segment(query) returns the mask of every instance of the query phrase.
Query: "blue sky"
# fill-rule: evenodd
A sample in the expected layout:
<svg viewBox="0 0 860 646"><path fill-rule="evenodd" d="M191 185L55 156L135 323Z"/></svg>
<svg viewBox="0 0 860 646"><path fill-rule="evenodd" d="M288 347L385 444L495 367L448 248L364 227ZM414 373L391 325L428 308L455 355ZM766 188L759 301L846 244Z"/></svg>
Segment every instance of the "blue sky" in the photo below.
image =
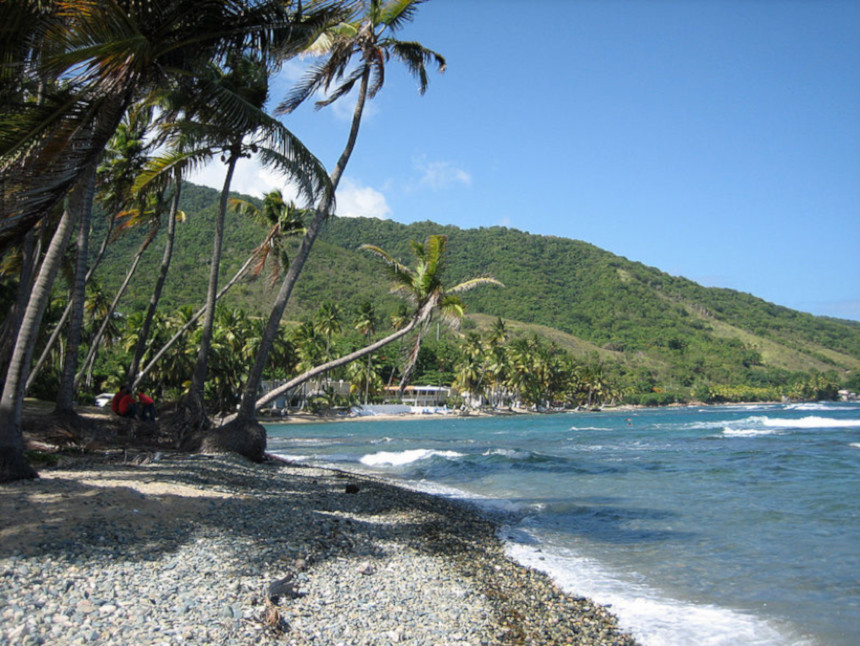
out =
<svg viewBox="0 0 860 646"><path fill-rule="evenodd" d="M399 38L418 41L447 57L447 72L432 73L427 94L419 97L416 82L393 60L387 69L386 85L371 105L338 195L338 214L388 218L405 223L426 220L468 228L501 225L533 233L583 240L621 256L706 285L736 289L794 309L860 321L860 2L829 0L587 0L429 0ZM320 111L305 107L283 121L329 167L333 166L345 142L352 105L349 101ZM233 188L257 196L284 181L249 164L239 172ZM301 72L299 62L290 62L274 84L273 99L281 98ZM213 164L194 180L219 187L224 170Z"/></svg>

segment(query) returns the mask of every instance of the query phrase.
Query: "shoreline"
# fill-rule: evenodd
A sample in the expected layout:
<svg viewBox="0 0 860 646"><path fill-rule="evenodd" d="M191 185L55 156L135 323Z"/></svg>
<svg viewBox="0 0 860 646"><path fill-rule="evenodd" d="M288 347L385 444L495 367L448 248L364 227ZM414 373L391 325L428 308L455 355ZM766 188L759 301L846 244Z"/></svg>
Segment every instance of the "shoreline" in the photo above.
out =
<svg viewBox="0 0 860 646"><path fill-rule="evenodd" d="M392 644L593 644L633 646L635 640L619 631L616 620L603 606L564 593L545 575L507 558L495 523L466 504L401 487L373 477L273 460L257 466L238 457L141 453L131 461L88 457L62 460L57 468L43 468L39 479L0 486L0 571L4 572L4 601L0 615L0 641L25 644L54 643ZM272 583L283 583L276 602L267 601Z"/></svg>

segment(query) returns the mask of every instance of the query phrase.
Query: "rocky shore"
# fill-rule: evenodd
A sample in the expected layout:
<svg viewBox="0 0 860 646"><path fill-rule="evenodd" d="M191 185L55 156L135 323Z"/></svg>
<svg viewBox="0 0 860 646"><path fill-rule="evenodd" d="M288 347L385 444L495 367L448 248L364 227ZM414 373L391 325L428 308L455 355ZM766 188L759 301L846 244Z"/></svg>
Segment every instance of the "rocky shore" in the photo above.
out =
<svg viewBox="0 0 860 646"><path fill-rule="evenodd" d="M620 632L610 612L586 599L565 595L544 575L518 565L505 556L494 524L463 504L399 488L378 480L273 461L259 466L235 457L117 452L108 457L73 459L41 472L41 479L0 486L0 644L183 644L446 645L520 644L633 645L635 641Z"/></svg>

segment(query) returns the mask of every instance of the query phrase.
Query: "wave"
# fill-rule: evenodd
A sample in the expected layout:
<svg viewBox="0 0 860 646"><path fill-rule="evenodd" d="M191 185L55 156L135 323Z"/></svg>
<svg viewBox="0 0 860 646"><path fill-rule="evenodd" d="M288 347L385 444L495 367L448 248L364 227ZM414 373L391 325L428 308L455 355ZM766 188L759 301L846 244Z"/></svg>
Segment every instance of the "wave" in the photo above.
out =
<svg viewBox="0 0 860 646"><path fill-rule="evenodd" d="M733 646L740 643L749 646L807 646L812 643L781 632L762 618L736 610L670 598L642 583L623 580L598 562L566 550L558 550L542 544L530 535L524 540L522 531L504 527L499 537L508 539L505 552L515 560L527 566L543 571L555 580L568 594L583 595L609 607L616 616L622 629L632 634L637 641L647 646L689 646L693 634L697 643L704 643L714 646Z"/></svg>
<svg viewBox="0 0 860 646"><path fill-rule="evenodd" d="M816 403L805 403L789 404L785 406L785 410L815 411L832 410L834 405L822 402L818 402Z"/></svg>
<svg viewBox="0 0 860 646"><path fill-rule="evenodd" d="M727 437L756 437L770 435L782 435L781 431L774 429L767 429L725 428L723 431L723 435Z"/></svg>
<svg viewBox="0 0 860 646"><path fill-rule="evenodd" d="M723 436L730 437L755 437L769 435L779 435L792 431L815 430L847 428L860 428L860 419L843 419L815 416L808 416L796 419L762 416L753 416L740 420L699 423L694 427L699 429L722 428Z"/></svg>
<svg viewBox="0 0 860 646"><path fill-rule="evenodd" d="M532 455L531 451L527 451L512 449L502 449L499 448L495 449L488 449L481 454L486 457L496 456L506 458L513 460L520 460L529 459Z"/></svg>
<svg viewBox="0 0 860 646"><path fill-rule="evenodd" d="M856 419L845 419L829 418L817 416L809 416L798 419L783 419L777 418L773 419L765 417L763 422L765 426L772 427L779 427L785 429L813 429L836 428L860 428L860 420Z"/></svg>
<svg viewBox="0 0 860 646"><path fill-rule="evenodd" d="M397 452L388 452L384 451L366 455L361 458L360 462L366 466L379 467L394 466L394 467L407 465L419 461L435 457L441 457L449 459L464 457L465 454L453 451L441 451L429 449L413 449Z"/></svg>

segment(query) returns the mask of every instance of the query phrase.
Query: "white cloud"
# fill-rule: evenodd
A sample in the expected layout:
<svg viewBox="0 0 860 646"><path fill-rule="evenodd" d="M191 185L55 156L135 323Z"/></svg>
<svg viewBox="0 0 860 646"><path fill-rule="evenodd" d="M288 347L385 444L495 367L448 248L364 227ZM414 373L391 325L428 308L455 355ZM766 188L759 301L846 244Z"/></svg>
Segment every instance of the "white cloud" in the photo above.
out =
<svg viewBox="0 0 860 646"><path fill-rule="evenodd" d="M472 180L470 173L458 167L452 161L428 161L425 156L414 158L413 163L416 169L420 172L421 176L418 182L420 186L427 187L436 190L449 188L456 185L471 186Z"/></svg>
<svg viewBox="0 0 860 646"><path fill-rule="evenodd" d="M237 163L231 183L231 191L261 198L264 194L277 189L281 190L285 198L301 203L298 197L298 192L287 177L261 166L256 160L243 158ZM215 159L199 170L189 175L188 180L193 183L208 186L219 190L223 189L223 184L226 173L226 165Z"/></svg>
<svg viewBox="0 0 860 646"><path fill-rule="evenodd" d="M261 198L264 194L273 190L280 189L287 200L292 200L301 205L307 205L299 199L297 190L286 178L262 166L254 160L243 159L237 164L231 184L231 191ZM383 193L371 187L363 185L346 176L340 183L337 193L336 214L342 217L372 217L386 220L392 212ZM221 190L226 172L226 165L216 160L187 177L190 182Z"/></svg>
<svg viewBox="0 0 860 646"><path fill-rule="evenodd" d="M387 219L391 211L384 194L371 187L361 185L350 178L346 177L340 182L336 196L337 200L336 209L337 215L343 217L372 217L382 219Z"/></svg>

